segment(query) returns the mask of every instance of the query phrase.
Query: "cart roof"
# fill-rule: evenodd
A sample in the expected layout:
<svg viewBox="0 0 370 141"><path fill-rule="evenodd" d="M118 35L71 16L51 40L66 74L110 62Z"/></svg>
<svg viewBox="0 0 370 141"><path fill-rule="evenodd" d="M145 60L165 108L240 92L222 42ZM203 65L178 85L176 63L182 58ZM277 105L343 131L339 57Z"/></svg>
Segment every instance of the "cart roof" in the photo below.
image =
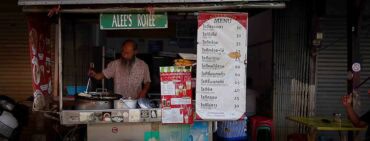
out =
<svg viewBox="0 0 370 141"><path fill-rule="evenodd" d="M217 3L238 2L271 2L284 1L288 1L286 0L18 0L18 5L76 5L97 4L142 4L153 3L151 4L158 3L207 3L211 2L213 3Z"/></svg>

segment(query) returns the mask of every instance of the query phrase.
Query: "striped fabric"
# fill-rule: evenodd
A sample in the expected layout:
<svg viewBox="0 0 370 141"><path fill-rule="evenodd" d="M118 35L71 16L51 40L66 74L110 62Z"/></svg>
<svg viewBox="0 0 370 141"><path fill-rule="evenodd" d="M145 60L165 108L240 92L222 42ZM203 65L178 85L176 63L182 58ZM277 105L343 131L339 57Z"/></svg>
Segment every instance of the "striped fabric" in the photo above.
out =
<svg viewBox="0 0 370 141"><path fill-rule="evenodd" d="M218 136L224 138L235 138L246 137L247 135L246 130L247 132L247 121L245 120L240 120L236 121L223 121L217 122L218 126L217 133Z"/></svg>

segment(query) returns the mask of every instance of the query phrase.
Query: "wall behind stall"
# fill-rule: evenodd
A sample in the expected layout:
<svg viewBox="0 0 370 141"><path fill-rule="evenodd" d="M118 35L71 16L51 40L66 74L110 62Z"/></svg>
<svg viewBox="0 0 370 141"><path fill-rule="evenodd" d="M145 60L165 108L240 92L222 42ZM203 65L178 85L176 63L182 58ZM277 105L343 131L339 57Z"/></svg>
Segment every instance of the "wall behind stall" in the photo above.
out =
<svg viewBox="0 0 370 141"><path fill-rule="evenodd" d="M27 33L27 20L25 14L21 12L21 7L17 6L17 0L6 0L1 2L0 7L0 95L6 95L18 101L22 101L31 96L33 91L32 87L31 68L29 58L29 53Z"/></svg>
<svg viewBox="0 0 370 141"><path fill-rule="evenodd" d="M62 35L63 59L63 81L64 87L69 86L86 86L88 78L87 74L89 67L89 62L95 62L94 67L99 70L101 66L101 50L100 44L97 38L98 34L97 35L98 26L92 23L80 22L76 20L71 20L66 18L64 21L62 29L63 29ZM96 83L97 81L92 80ZM66 91L63 92L66 94Z"/></svg>
<svg viewBox="0 0 370 141"><path fill-rule="evenodd" d="M17 5L17 0L2 0L0 6L0 95L6 95L20 102L25 100L29 97L33 95L32 80L31 68L29 51L28 44L28 35L27 19L26 14L22 12L21 7ZM43 119L41 114L33 113L29 115L28 125L22 129L19 141L20 140L31 140L35 136L40 136L40 133L47 133L41 130L43 130L47 120Z"/></svg>
<svg viewBox="0 0 370 141"><path fill-rule="evenodd" d="M309 10L310 0L294 0L289 2L287 8L273 12L274 44L273 53L274 63L273 86L273 117L275 129L275 139L280 141L287 140L287 135L294 133L300 133L298 132L307 133L304 128L300 127L295 123L286 119L287 116L309 116L313 115L314 101L314 86L310 84L309 76L310 74L309 70L310 64L310 52L308 36L309 34L309 19L310 21Z"/></svg>
<svg viewBox="0 0 370 141"><path fill-rule="evenodd" d="M248 43L248 62L247 73L249 77L253 79L253 88L260 93L267 93L271 90L272 86L272 12L269 10L253 16L249 20Z"/></svg>

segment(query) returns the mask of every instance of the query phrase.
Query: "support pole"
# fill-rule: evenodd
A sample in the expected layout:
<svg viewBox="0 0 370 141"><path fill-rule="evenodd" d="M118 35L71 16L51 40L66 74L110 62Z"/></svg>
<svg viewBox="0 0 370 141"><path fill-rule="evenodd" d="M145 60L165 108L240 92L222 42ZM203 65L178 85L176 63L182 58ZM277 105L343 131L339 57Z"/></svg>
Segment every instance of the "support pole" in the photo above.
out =
<svg viewBox="0 0 370 141"><path fill-rule="evenodd" d="M347 67L348 73L352 73L353 75L352 79L348 79L347 86L347 93L350 94L352 93L357 95L353 95L353 98L352 105L355 111L359 111L359 107L357 103L358 99L358 87L357 87L360 83L360 71L354 71L353 66L354 63L358 63L361 64L360 45L359 34L361 29L360 27L362 20L362 15L366 0L347 0L347 52L348 50L347 59ZM349 132L348 136L348 140L351 141L353 140L354 136L353 132Z"/></svg>

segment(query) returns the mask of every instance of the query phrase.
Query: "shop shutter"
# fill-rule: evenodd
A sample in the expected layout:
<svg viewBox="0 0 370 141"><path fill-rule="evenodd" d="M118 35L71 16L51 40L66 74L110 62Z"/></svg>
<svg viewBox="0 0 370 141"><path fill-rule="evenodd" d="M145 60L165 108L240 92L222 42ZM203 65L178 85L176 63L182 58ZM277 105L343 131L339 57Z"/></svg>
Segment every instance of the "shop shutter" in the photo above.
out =
<svg viewBox="0 0 370 141"><path fill-rule="evenodd" d="M346 118L346 113L341 103L341 97L347 93L347 49L346 18L326 18L320 21L324 35L324 39L322 43L322 49L319 53L317 59L317 84L316 115L323 116L331 116L332 113L340 113L344 114L343 118ZM360 51L362 62L361 80L363 80L370 76L370 40L369 27L364 27L360 33ZM360 88L361 112L358 114L361 115L370 109L370 96L367 94L367 90L370 89L370 82L368 82ZM320 134L321 135L335 140L339 140L338 135L334 133L325 132ZM368 26L370 22L366 21L361 25Z"/></svg>
<svg viewBox="0 0 370 141"><path fill-rule="evenodd" d="M319 53L317 57L317 78L316 115L331 116L332 113L345 113L344 109L341 104L341 97L347 93L347 52L346 19L342 18L327 18L320 21L324 36L322 43L322 47L319 49Z"/></svg>
<svg viewBox="0 0 370 141"><path fill-rule="evenodd" d="M361 80L363 80L370 76L370 26L370 22L369 20L362 22L362 29L360 33L360 52L362 60L362 69L360 73L361 75ZM361 115L370 110L370 95L368 94L367 94L370 89L370 81L369 81L362 86L361 86L359 90L360 90L361 107L361 111L360 115Z"/></svg>
<svg viewBox="0 0 370 141"><path fill-rule="evenodd" d="M340 113L345 114L344 108L341 104L341 97L347 93L347 43L346 22L346 18L327 18L322 20L321 21L321 28L323 29L324 37L322 44L322 48L318 55L317 60L317 84L316 115L322 115L329 116L333 113ZM360 37L360 52L362 60L361 80L363 80L370 76L370 29L366 27L361 30ZM361 111L360 115L370 109L370 97L367 93L367 90L370 89L370 81L360 88ZM366 21L361 25L369 25L370 22Z"/></svg>
<svg viewBox="0 0 370 141"><path fill-rule="evenodd" d="M14 99L18 101L25 100L27 97L32 96L31 70L28 51L27 27L27 23L26 19L25 14L21 12L21 7L17 7L17 1L11 0L2 1L2 3L0 6L0 67L0 95L7 95Z"/></svg>

